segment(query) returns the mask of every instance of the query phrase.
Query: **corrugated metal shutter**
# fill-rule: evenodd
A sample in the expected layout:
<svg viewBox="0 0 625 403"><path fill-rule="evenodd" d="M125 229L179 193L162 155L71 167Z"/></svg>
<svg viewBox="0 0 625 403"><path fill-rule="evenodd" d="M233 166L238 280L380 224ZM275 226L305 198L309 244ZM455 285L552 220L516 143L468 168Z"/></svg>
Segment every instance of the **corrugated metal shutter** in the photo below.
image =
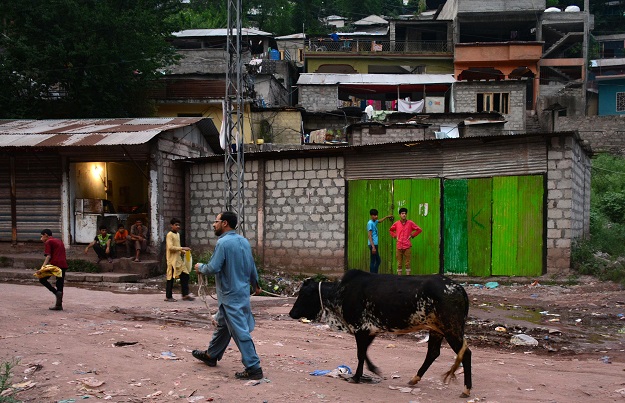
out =
<svg viewBox="0 0 625 403"><path fill-rule="evenodd" d="M473 276L491 276L491 262L492 248L491 244L492 234L492 178L483 178L481 179L472 179L468 181L467 214L467 245L468 275Z"/></svg>
<svg viewBox="0 0 625 403"><path fill-rule="evenodd" d="M526 177L503 177L493 178L493 203L492 218L493 222L492 243L492 275L534 276L543 274L544 266L543 218L544 204L544 180L542 176L530 176Z"/></svg>
<svg viewBox="0 0 625 403"><path fill-rule="evenodd" d="M399 219L398 209L405 206L408 210L408 218L422 228L423 232L412 241L411 274L430 274L439 273L440 267L441 194L440 179L408 179L393 181L393 199L395 220ZM395 261L395 242L393 242L393 261ZM395 263L393 273L396 273L397 268Z"/></svg>
<svg viewBox="0 0 625 403"><path fill-rule="evenodd" d="M36 241L40 240L41 229L48 228L56 235L60 235L61 223L61 186L62 178L61 159L56 156L42 156L35 154L24 154L16 158L16 185L17 241Z"/></svg>
<svg viewBox="0 0 625 403"><path fill-rule="evenodd" d="M444 227L443 231L444 235L444 273L466 274L468 270L468 252L467 209L468 187L468 180L446 180L444 183Z"/></svg>
<svg viewBox="0 0 625 403"><path fill-rule="evenodd" d="M347 213L348 217L347 222L347 268L369 271L370 261L370 254L367 241L368 237L367 224L370 218L369 211L373 208L378 209L380 219L392 213L392 181L387 180L348 181L347 185L348 203ZM379 238L379 247L378 252L382 260L378 273L392 273L393 244L388 233L391 223L387 220L378 224Z"/></svg>
<svg viewBox="0 0 625 403"><path fill-rule="evenodd" d="M10 241L12 229L11 226L11 210L10 175L10 167L9 158L4 155L0 156L0 241Z"/></svg>
<svg viewBox="0 0 625 403"><path fill-rule="evenodd" d="M379 149L369 148L345 154L345 175L347 180L366 179L394 179L415 177L475 178L504 175L527 175L547 172L547 154L544 139L513 138L502 140L491 140L483 139L454 139L399 145L385 145Z"/></svg>

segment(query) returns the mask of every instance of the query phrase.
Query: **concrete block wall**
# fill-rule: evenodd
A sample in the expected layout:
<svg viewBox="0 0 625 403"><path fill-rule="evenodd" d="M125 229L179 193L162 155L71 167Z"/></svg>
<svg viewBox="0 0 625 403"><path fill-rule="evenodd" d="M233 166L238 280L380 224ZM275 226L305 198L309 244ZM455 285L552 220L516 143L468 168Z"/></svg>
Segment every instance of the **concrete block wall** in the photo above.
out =
<svg viewBox="0 0 625 403"><path fill-rule="evenodd" d="M344 265L345 219L345 195L344 162L343 157L317 157L266 161L265 182L265 209L264 248L265 264L273 268L278 268L292 272L318 272L322 271L341 272Z"/></svg>
<svg viewBox="0 0 625 403"><path fill-rule="evenodd" d="M334 85L303 85L299 87L299 100L302 107L308 112L314 112L331 111L335 110L340 106L339 101L338 86Z"/></svg>
<svg viewBox="0 0 625 403"><path fill-rule="evenodd" d="M462 113L467 113L476 112L477 93L509 93L509 113L503 115L507 121L503 130L525 131L526 89L525 81L501 81L497 82L489 81L475 81L473 82L459 82L455 83L453 88L454 106L455 112Z"/></svg>
<svg viewBox="0 0 625 403"><path fill-rule="evenodd" d="M344 264L344 244L345 194L344 161L342 157L296 158L246 162L245 184L246 190L245 226L246 236L263 265L274 270L283 270L293 273L317 273L321 272L342 273ZM213 250L217 238L212 231L212 221L223 209L223 162L210 162L190 167L190 235L192 247L201 250Z"/></svg>
<svg viewBox="0 0 625 403"><path fill-rule="evenodd" d="M166 233L170 230L169 222L174 216L184 221L186 185L185 174L185 168L175 163L175 159L183 157L196 157L200 156L200 151L191 143L184 140L172 141L164 138L159 140L157 147L157 152L153 153L156 157L152 165L158 172L156 176L158 183L151 183L156 187L157 207L157 213L151 215L157 217L157 222L150 226L150 240L153 246L160 247L160 241L164 240Z"/></svg>
<svg viewBox="0 0 625 403"><path fill-rule="evenodd" d="M572 117L556 117L555 127L555 131L577 131L582 139L589 142L592 148L593 152L608 152L623 155L625 155L625 116L594 116L580 117L576 116Z"/></svg>
<svg viewBox="0 0 625 403"><path fill-rule="evenodd" d="M386 126L384 134L371 134L370 126L364 126L354 127L351 137L351 145L358 145L382 143L390 142L413 141L420 141L426 139L425 131L432 132L431 130L421 127L409 125L393 126ZM374 126L374 129L380 130L380 126ZM434 138L433 132L429 138Z"/></svg>
<svg viewBox="0 0 625 403"><path fill-rule="evenodd" d="M551 271L566 271L570 268L571 260L571 248L573 239L585 236L589 232L590 174L590 161L573 137L553 137L548 151L547 194L547 268Z"/></svg>
<svg viewBox="0 0 625 403"><path fill-rule="evenodd" d="M528 12L535 11L544 11L546 2L543 0L518 0L514 1L504 0L454 0L458 2L458 13L477 13L515 11L524 11Z"/></svg>

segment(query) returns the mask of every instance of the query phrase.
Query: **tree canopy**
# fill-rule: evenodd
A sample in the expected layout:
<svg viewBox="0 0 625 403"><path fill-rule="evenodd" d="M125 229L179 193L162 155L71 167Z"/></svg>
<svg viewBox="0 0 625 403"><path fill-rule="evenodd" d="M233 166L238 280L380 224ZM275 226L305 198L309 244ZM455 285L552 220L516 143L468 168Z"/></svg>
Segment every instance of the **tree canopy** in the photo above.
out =
<svg viewBox="0 0 625 403"><path fill-rule="evenodd" d="M179 13L182 3L178 0L31 0L26 3L18 0L5 0L0 3L0 89L0 118L64 118L152 116L155 112L148 94L164 67L173 64L177 58L175 51L165 39L180 28L177 21L170 17Z"/></svg>

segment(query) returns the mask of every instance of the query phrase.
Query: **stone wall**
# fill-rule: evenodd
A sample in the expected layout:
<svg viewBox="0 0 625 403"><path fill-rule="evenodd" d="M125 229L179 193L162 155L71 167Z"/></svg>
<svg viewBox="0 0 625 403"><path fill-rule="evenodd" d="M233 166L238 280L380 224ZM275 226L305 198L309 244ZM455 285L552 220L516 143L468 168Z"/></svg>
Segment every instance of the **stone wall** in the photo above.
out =
<svg viewBox="0 0 625 403"><path fill-rule="evenodd" d="M590 166L590 160L577 141L572 137L552 137L548 152L547 195L547 268L558 271L569 270L571 262L571 246L574 239L587 236L589 231L590 181L591 177Z"/></svg>
<svg viewBox="0 0 625 403"><path fill-rule="evenodd" d="M245 193L247 204L245 211L245 234L264 266L293 273L317 273L321 272L342 273L344 264L344 251L345 187L343 157L317 157L311 158L276 159L246 162ZM191 166L190 173L190 236L193 247L202 250L213 250L216 240L212 228L212 221L223 209L223 162L208 162Z"/></svg>
<svg viewBox="0 0 625 403"><path fill-rule="evenodd" d="M504 127L505 130L521 131L525 131L526 90L526 81L501 81L497 82L487 81L476 81L474 82L460 82L454 83L453 90L454 106L454 112L463 113L476 111L477 93L509 93L509 97L508 114L502 114L507 121Z"/></svg>
<svg viewBox="0 0 625 403"><path fill-rule="evenodd" d="M625 116L618 116L614 116L560 117L556 117L554 130L559 132L566 131L577 131L582 139L589 142L594 152L608 152L621 155L625 155Z"/></svg>
<svg viewBox="0 0 625 403"><path fill-rule="evenodd" d="M392 142L411 141L420 141L426 139L425 135L426 131L430 132L430 138L434 138L433 130L417 125L412 125L408 124L402 125L395 125L363 124L361 125L356 125L352 127L351 141L350 145L360 145Z"/></svg>
<svg viewBox="0 0 625 403"><path fill-rule="evenodd" d="M308 112L318 112L335 110L340 106L339 104L338 85L301 85L299 88L299 101L301 106Z"/></svg>

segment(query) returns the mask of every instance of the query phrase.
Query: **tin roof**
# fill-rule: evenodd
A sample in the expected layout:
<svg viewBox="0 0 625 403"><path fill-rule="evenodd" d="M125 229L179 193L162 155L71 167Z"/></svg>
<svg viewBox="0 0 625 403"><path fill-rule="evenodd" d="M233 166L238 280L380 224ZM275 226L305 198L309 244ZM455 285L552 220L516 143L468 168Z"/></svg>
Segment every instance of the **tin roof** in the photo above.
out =
<svg viewBox="0 0 625 403"><path fill-rule="evenodd" d="M161 132L195 124L204 118L198 117L190 118L149 118L127 119L73 119L51 120L0 120L0 147L49 147L82 146L133 145L145 144Z"/></svg>
<svg viewBox="0 0 625 403"><path fill-rule="evenodd" d="M186 37L224 37L228 35L228 28L217 28L215 29L191 29L175 32L172 35L179 38ZM241 28L241 35L246 36L272 36L272 34L270 33L255 29L247 28ZM236 29L233 29L233 33L236 34Z"/></svg>
<svg viewBox="0 0 625 403"><path fill-rule="evenodd" d="M445 84L450 84L456 81L452 74L351 74L319 73L306 73L300 75L297 85L333 85L340 84L344 85L353 84L384 85Z"/></svg>

